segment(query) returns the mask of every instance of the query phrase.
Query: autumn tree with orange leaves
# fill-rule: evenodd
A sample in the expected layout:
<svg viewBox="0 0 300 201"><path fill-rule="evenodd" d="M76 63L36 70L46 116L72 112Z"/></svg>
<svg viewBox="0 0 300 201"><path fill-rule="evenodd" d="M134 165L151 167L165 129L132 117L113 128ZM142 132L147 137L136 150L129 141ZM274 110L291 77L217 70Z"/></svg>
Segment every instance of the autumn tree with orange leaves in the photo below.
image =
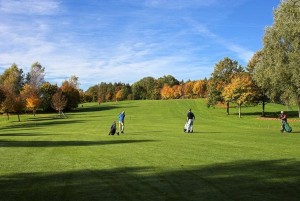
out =
<svg viewBox="0 0 300 201"><path fill-rule="evenodd" d="M168 85L165 84L161 90L161 98L164 99L172 99L174 96L174 89Z"/></svg>
<svg viewBox="0 0 300 201"><path fill-rule="evenodd" d="M25 84L21 93L23 96L25 100L26 106L26 108L32 110L34 117L36 113L36 112L42 101L39 95L39 89L34 86L35 85Z"/></svg>
<svg viewBox="0 0 300 201"><path fill-rule="evenodd" d="M236 73L243 72L244 72L244 68L235 61L227 57L224 58L224 59L218 62L215 66L214 71L212 74L211 79L211 83L209 91L208 102L207 104L209 108L210 107L215 105L219 102L223 102L222 103L226 102L226 111L228 115L229 113L229 104L230 102L223 99L222 92L225 86L227 86L231 81L232 75Z"/></svg>
<svg viewBox="0 0 300 201"><path fill-rule="evenodd" d="M250 73L241 72L233 75L229 84L224 87L222 94L223 97L226 102L234 102L238 105L239 113L239 117L241 117L241 105L247 102L250 102L253 97L254 92L253 89L253 82L249 74Z"/></svg>
<svg viewBox="0 0 300 201"><path fill-rule="evenodd" d="M198 97L202 98L206 97L207 87L207 81L205 80L198 80L196 81L195 82L193 88L193 94L197 96Z"/></svg>

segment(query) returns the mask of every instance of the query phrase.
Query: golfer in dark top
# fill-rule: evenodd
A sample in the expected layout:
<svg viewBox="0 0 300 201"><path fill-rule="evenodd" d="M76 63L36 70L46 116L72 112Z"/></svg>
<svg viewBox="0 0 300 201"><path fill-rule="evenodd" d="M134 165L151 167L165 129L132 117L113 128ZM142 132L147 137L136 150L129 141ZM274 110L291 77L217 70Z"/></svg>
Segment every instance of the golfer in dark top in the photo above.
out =
<svg viewBox="0 0 300 201"><path fill-rule="evenodd" d="M192 112L190 108L187 114L187 132L193 132L193 123L195 119L195 116Z"/></svg>

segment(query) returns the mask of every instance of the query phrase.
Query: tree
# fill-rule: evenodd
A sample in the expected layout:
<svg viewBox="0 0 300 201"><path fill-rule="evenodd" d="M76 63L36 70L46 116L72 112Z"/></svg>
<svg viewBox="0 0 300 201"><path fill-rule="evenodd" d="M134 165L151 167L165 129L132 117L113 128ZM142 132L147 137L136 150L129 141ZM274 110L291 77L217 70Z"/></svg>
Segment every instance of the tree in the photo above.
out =
<svg viewBox="0 0 300 201"><path fill-rule="evenodd" d="M99 91L100 85L95 85L91 87L90 86L86 92L85 90L85 96L87 97L87 101L90 102L96 102L98 99L98 93L100 93Z"/></svg>
<svg viewBox="0 0 300 201"><path fill-rule="evenodd" d="M51 101L52 99L52 105L53 109L54 109L59 113L57 114L61 117L64 116L63 111L66 107L67 105L67 101L68 101L66 97L62 92L60 89L59 91L58 91L53 95Z"/></svg>
<svg viewBox="0 0 300 201"><path fill-rule="evenodd" d="M120 101L123 100L124 95L123 94L123 90L122 89L118 91L117 90L116 97L116 101Z"/></svg>
<svg viewBox="0 0 300 201"><path fill-rule="evenodd" d="M231 60L230 58L226 57L224 59L218 62L215 66L214 71L212 74L211 78L211 82L212 82L209 89L210 89L208 99L208 107L214 106L217 102L225 102L225 101L222 97L221 93L226 85L230 82L231 78L234 73L243 72L244 72L244 68L243 68L239 65L237 61ZM228 115L229 113L229 103L228 101L226 103L227 108L226 110Z"/></svg>
<svg viewBox="0 0 300 201"><path fill-rule="evenodd" d="M0 107L3 102L4 102L5 98L6 98L5 93L1 86L0 87Z"/></svg>
<svg viewBox="0 0 300 201"><path fill-rule="evenodd" d="M9 91L17 93L19 93L24 83L24 81L23 70L18 68L19 67L15 64L12 64L10 68L6 69L2 75L0 77L0 85L1 85L3 90L5 91Z"/></svg>
<svg viewBox="0 0 300 201"><path fill-rule="evenodd" d="M67 80L63 82L61 87L60 88L66 97L67 99L67 103L66 108L67 110L71 110L78 107L78 105L80 102L80 95L78 89L74 88L74 86Z"/></svg>
<svg viewBox="0 0 300 201"><path fill-rule="evenodd" d="M41 85L46 81L44 80L45 72L44 74L45 68L38 62L36 62L31 65L30 72L27 73L26 79L26 83L23 89L22 93L26 101L26 106L27 108L32 110L34 117L36 113L36 112L42 101L41 98L40 89Z"/></svg>
<svg viewBox="0 0 300 201"><path fill-rule="evenodd" d="M79 81L79 77L78 77L74 75L72 75L69 80L70 85L75 88L78 89L79 89L79 85L80 85Z"/></svg>
<svg viewBox="0 0 300 201"><path fill-rule="evenodd" d="M223 91L222 94L223 97L226 102L233 102L237 103L239 110L239 117L241 117L241 105L247 102L251 102L251 100L253 96L253 83L249 73L242 72L240 73L233 74L232 79L231 77L230 83L225 86Z"/></svg>
<svg viewBox="0 0 300 201"><path fill-rule="evenodd" d="M159 87L161 88L166 84L171 87L175 86L173 85L178 85L179 83L179 82L176 78L171 75L164 75L164 76L157 79Z"/></svg>
<svg viewBox="0 0 300 201"><path fill-rule="evenodd" d="M184 96L183 85L184 84L177 84L179 85L175 85L172 87L174 90L174 98L178 99Z"/></svg>
<svg viewBox="0 0 300 201"><path fill-rule="evenodd" d="M300 59L300 0L284 0L274 12L274 24L266 29L263 40L263 56L259 68L264 71L266 78L270 84L269 96L274 101L278 101L277 97L286 104L293 102L298 105L298 112L300 117L300 71L299 67Z"/></svg>
<svg viewBox="0 0 300 201"><path fill-rule="evenodd" d="M22 69L19 69L16 64L12 64L12 66L4 71L4 72L0 77L0 83L2 94L3 92L2 99L1 110L5 113L7 114L8 121L9 119L9 112L14 112L14 108L17 103L18 99L15 98L20 94L20 90L22 87L24 83L23 73Z"/></svg>
<svg viewBox="0 0 300 201"><path fill-rule="evenodd" d="M58 87L55 83L54 85L48 82L44 82L40 87L40 91L41 101L40 107L44 110L42 111L53 111L53 109L51 105L51 101L52 97L58 90Z"/></svg>
<svg viewBox="0 0 300 201"><path fill-rule="evenodd" d="M12 97L12 101L13 101L11 106L11 110L16 113L18 117L18 121L20 122L20 114L22 113L26 106L26 102L23 96L21 95L23 94L13 94Z"/></svg>
<svg viewBox="0 0 300 201"><path fill-rule="evenodd" d="M257 51L253 56L248 63L247 68L247 70L252 78L253 82L253 88L255 92L255 95L253 101L255 103L261 102L262 104L262 114L261 116L265 117L265 107L266 103L270 101L269 97L268 96L270 88L270 81L266 76L264 67L261 63L263 55L263 51Z"/></svg>
<svg viewBox="0 0 300 201"><path fill-rule="evenodd" d="M183 86L184 97L187 98L193 98L193 94L194 82L192 81L187 81Z"/></svg>
<svg viewBox="0 0 300 201"><path fill-rule="evenodd" d="M149 99L156 99L154 98L157 94L157 91L153 90L157 88L156 86L157 84L156 80L152 77L145 77L140 80L132 85L132 90L134 98L135 99L137 100L142 99L142 100Z"/></svg>
<svg viewBox="0 0 300 201"><path fill-rule="evenodd" d="M32 110L34 117L36 113L36 111L40 105L42 100L41 99L38 92L39 91L35 86L27 84L25 84L21 93L24 99L25 99L26 105L27 108Z"/></svg>
<svg viewBox="0 0 300 201"><path fill-rule="evenodd" d="M174 96L174 89L168 85L166 83L163 88L162 87L160 94L161 92L161 98L164 99L172 99Z"/></svg>
<svg viewBox="0 0 300 201"><path fill-rule="evenodd" d="M4 100L2 102L1 107L1 111L4 113L6 113L7 119L8 121L9 119L9 113L13 111L12 110L14 100L13 96L13 92L9 91L5 91L4 94Z"/></svg>
<svg viewBox="0 0 300 201"><path fill-rule="evenodd" d="M199 97L204 98L206 96L207 86L207 81L205 80L197 80L199 81L195 81L193 88L193 93Z"/></svg>
<svg viewBox="0 0 300 201"><path fill-rule="evenodd" d="M39 62L36 62L31 65L31 67L30 71L31 72L27 73L26 80L27 84L28 84L37 88L38 89L44 83L45 69Z"/></svg>

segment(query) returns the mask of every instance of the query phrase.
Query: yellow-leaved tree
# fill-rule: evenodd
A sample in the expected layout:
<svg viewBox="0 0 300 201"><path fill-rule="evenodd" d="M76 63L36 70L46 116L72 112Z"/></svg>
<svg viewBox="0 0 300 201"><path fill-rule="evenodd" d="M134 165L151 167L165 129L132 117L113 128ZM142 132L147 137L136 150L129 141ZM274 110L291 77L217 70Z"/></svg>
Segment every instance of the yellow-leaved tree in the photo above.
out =
<svg viewBox="0 0 300 201"><path fill-rule="evenodd" d="M36 113L36 112L42 101L39 95L39 90L33 85L25 84L22 89L21 93L25 99L26 103L26 108L32 110L34 117Z"/></svg>
<svg viewBox="0 0 300 201"><path fill-rule="evenodd" d="M253 82L249 73L241 72L232 75L231 81L225 86L223 90L222 95L224 99L225 100L229 102L234 102L238 105L239 113L239 117L241 117L241 105L247 102L250 102L253 97L254 93L255 93L253 89Z"/></svg>

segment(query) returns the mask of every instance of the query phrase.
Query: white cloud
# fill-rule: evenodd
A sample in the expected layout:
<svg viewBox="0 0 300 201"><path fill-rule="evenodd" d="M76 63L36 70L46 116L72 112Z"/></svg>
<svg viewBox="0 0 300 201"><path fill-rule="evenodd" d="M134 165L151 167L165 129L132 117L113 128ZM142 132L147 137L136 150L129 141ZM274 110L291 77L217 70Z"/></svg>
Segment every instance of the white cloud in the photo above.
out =
<svg viewBox="0 0 300 201"><path fill-rule="evenodd" d="M206 24L198 23L206 19L200 13L211 5L221 8L215 3L220 0L176 0L172 1L166 0L117 0L112 4L107 1L85 1L63 1L59 2L52 0L0 0L0 73L12 63L17 63L26 73L33 62L39 61L46 69L46 80L60 85L63 80L67 79L72 75L78 76L82 88L85 89L101 82L121 82L132 83L146 76L159 77L170 74L179 79L200 79L209 76L218 60L225 56L234 56L247 63L253 52L242 46L235 41L229 39L208 25L215 22L222 23L223 15L213 14L215 18ZM83 12L79 14L69 7L71 4L73 9L80 5ZM183 9L182 12L171 10L173 9Z"/></svg>
<svg viewBox="0 0 300 201"><path fill-rule="evenodd" d="M55 13L59 8L59 2L54 0L0 0L0 12L12 14L30 14L47 15Z"/></svg>

